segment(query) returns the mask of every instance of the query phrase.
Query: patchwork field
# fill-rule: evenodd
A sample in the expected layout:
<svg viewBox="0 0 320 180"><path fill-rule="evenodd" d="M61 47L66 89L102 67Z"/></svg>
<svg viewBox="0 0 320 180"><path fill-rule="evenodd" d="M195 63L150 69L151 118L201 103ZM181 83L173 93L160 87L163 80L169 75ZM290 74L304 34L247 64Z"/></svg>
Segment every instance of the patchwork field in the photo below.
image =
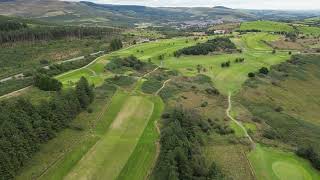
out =
<svg viewBox="0 0 320 180"><path fill-rule="evenodd" d="M320 173L313 168L308 161L297 157L297 156L290 152L283 152L272 148L264 147L258 144L255 149L248 154L249 158L252 163L255 170L257 179L260 180L271 180L269 179L276 180L314 180L320 178Z"/></svg>

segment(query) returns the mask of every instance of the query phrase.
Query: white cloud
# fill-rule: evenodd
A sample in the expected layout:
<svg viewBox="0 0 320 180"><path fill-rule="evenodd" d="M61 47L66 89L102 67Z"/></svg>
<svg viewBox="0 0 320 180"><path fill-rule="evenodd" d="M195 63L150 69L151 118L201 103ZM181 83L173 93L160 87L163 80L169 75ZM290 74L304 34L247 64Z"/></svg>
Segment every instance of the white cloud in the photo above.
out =
<svg viewBox="0 0 320 180"><path fill-rule="evenodd" d="M233 8L252 9L316 9L320 10L320 0L88 0L96 3L113 4L139 5L154 6L173 6L192 7L196 7L203 6L210 7L220 5L229 7ZM69 0L72 1L77 1L75 0Z"/></svg>

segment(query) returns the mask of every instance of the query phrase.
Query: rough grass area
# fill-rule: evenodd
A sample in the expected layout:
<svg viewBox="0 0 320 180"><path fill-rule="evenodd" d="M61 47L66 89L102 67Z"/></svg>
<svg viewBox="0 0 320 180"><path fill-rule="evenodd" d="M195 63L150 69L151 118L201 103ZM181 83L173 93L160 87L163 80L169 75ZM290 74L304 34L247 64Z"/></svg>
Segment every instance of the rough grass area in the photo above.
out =
<svg viewBox="0 0 320 180"><path fill-rule="evenodd" d="M232 141L233 137L231 136L224 136L214 135L209 142L209 145L205 147L204 151L206 155L207 161L213 161L217 163L217 164L223 171L226 176L226 179L243 180L243 179L250 180L254 180L254 174L251 169L250 164L246 156L247 148L245 145L230 143L227 141Z"/></svg>
<svg viewBox="0 0 320 180"><path fill-rule="evenodd" d="M311 145L315 147L320 153L320 147L318 142L320 138L319 132L320 128L320 122L318 118L318 112L320 108L319 104L320 100L319 99L320 95L318 90L320 87L320 76L319 71L320 65L319 56L296 56L295 60L290 61L277 66L274 66L268 76L258 78L250 80L246 83L244 88L239 95L241 103L245 105L250 110L253 115L261 118L269 125L274 128L284 142L300 146Z"/></svg>
<svg viewBox="0 0 320 180"><path fill-rule="evenodd" d="M116 74L116 76L106 79L107 84L108 83L111 83L121 87L127 88L133 86L136 81L137 80L133 77L129 76L120 76L122 75L118 76Z"/></svg>
<svg viewBox="0 0 320 180"><path fill-rule="evenodd" d="M257 176L256 176L258 180L289 180L314 180L320 178L320 173L313 168L308 161L298 157L294 154L290 152L286 152L280 151L269 147L264 147L258 144L257 144L256 148L251 152L250 152L248 156L255 170Z"/></svg>
<svg viewBox="0 0 320 180"><path fill-rule="evenodd" d="M141 87L142 92L150 94L152 94L156 92L162 87L162 82L152 78L149 79L143 82L143 83Z"/></svg>

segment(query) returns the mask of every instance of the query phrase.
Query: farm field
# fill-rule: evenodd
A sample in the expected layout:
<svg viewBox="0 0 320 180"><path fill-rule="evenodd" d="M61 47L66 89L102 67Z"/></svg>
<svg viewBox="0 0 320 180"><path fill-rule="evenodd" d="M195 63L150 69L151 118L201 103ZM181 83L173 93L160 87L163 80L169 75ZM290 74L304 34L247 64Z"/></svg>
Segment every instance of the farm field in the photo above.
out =
<svg viewBox="0 0 320 180"><path fill-rule="evenodd" d="M255 149L248 154L249 158L254 168L257 175L257 180L284 180L288 179L293 180L314 180L320 178L320 173L314 169L309 162L303 159L299 158L291 152L284 152L268 147L264 147L261 145L257 144Z"/></svg>

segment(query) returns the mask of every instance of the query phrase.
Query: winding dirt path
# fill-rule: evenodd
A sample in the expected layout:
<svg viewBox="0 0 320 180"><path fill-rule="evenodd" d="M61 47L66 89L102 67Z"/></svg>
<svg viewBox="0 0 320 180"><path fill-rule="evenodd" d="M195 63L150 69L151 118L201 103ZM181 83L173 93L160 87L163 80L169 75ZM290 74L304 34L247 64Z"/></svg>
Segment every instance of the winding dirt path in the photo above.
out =
<svg viewBox="0 0 320 180"><path fill-rule="evenodd" d="M245 128L242 124L242 123L238 121L230 115L230 114L232 107L231 96L231 92L229 92L228 99L228 107L226 111L226 114L228 117L229 118L239 126L245 133L245 135L250 141L253 145L255 144L251 137L250 136Z"/></svg>
<svg viewBox="0 0 320 180"><path fill-rule="evenodd" d="M171 79L169 79L165 81L162 86L155 94L157 96L166 85L167 83L171 81Z"/></svg>

